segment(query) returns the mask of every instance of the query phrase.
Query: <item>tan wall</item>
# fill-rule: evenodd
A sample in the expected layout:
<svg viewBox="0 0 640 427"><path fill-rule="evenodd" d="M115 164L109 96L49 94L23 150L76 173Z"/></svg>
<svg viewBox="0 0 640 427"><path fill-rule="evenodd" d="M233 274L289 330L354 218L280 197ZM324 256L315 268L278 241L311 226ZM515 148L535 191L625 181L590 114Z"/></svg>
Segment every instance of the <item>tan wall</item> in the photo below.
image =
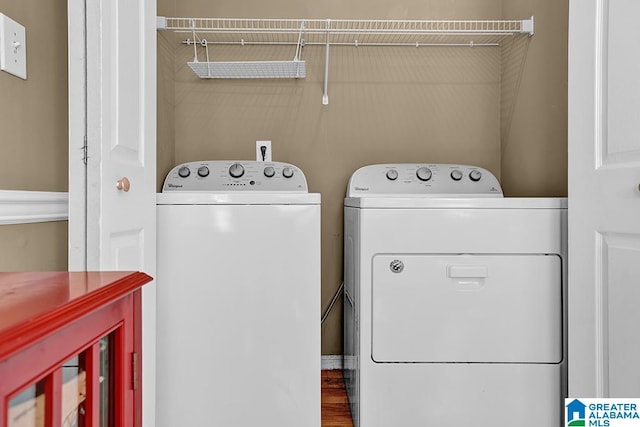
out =
<svg viewBox="0 0 640 427"><path fill-rule="evenodd" d="M0 271L67 271L67 221L56 222L12 225L0 225Z"/></svg>
<svg viewBox="0 0 640 427"><path fill-rule="evenodd" d="M7 190L67 191L68 185L67 39L67 17L66 0L52 0L48 1L30 0L18 1L0 0L0 11L26 27L27 61L27 80L23 80L4 72L0 72L0 121L2 154L0 158L0 189ZM7 225L0 226L0 270L67 270L67 223L62 223Z"/></svg>
<svg viewBox="0 0 640 427"><path fill-rule="evenodd" d="M295 163L305 172L311 191L322 193L322 307L326 307L342 281L342 205L348 179L353 171L366 164L397 162L442 162L474 164L489 169L500 177L504 166L501 159L503 126L501 118L506 108L500 93L514 87L515 77L522 73L521 59L514 72L504 73L501 48L373 48L334 47L331 51L328 107L321 104L324 64L323 47L307 46L302 53L307 65L307 78L299 80L199 80L185 64L193 58L193 51L179 43L185 37L177 36L175 40L174 133L174 163L169 164L165 155L157 170L165 172L177 162L215 159L253 159L256 139L272 140L274 160ZM175 2L175 16L196 17L268 17L379 19L490 19L501 18L504 0L406 1L401 4L378 1L326 2L251 2L187 0ZM292 59L292 48L210 48L210 54L217 59ZM322 354L342 353L342 308L339 302L322 329ZM516 104L511 136L521 132L520 104ZM566 40L566 27L547 25L546 31L554 32L556 40ZM527 73L547 65L543 57L525 63ZM512 64L525 56L518 45L510 54ZM566 174L566 165L554 164L554 175ZM548 193L548 183L542 182L537 190L542 196ZM517 144L506 145L509 156ZM516 190L520 182L512 178Z"/></svg>
<svg viewBox="0 0 640 427"><path fill-rule="evenodd" d="M176 50L175 35L168 31L159 31L157 37L157 190L160 191L165 177L169 171L175 164L175 122L174 118L175 100L175 58ZM175 16L175 0L157 0L157 16Z"/></svg>
<svg viewBox="0 0 640 427"><path fill-rule="evenodd" d="M535 36L531 38L525 58L526 62L522 69L519 87L513 101L510 128L506 130L502 143L502 159L501 166L503 190L507 196L567 196L567 74L568 0L503 0L503 12L506 19L535 15ZM512 99L513 93L505 93L504 99Z"/></svg>

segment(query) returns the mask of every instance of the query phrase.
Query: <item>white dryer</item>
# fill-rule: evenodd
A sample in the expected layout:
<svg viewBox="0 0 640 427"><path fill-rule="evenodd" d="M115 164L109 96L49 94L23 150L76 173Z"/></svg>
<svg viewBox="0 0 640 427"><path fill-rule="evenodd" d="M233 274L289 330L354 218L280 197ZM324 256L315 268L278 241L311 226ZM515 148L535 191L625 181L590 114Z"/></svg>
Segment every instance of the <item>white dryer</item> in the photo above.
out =
<svg viewBox="0 0 640 427"><path fill-rule="evenodd" d="M205 161L182 164L171 170L157 199L158 230L157 299L157 426L162 427L191 426L220 426L253 427L257 426L320 427L320 195L309 193L304 173L294 165L276 162Z"/></svg>
<svg viewBox="0 0 640 427"><path fill-rule="evenodd" d="M473 166L434 164L391 164L366 166L356 171L350 180L345 201L345 287L344 374L355 427L424 426L453 427L468 426L520 427L561 426L563 398L566 394L565 296L566 282L566 199L532 198L503 198L499 182L489 171Z"/></svg>

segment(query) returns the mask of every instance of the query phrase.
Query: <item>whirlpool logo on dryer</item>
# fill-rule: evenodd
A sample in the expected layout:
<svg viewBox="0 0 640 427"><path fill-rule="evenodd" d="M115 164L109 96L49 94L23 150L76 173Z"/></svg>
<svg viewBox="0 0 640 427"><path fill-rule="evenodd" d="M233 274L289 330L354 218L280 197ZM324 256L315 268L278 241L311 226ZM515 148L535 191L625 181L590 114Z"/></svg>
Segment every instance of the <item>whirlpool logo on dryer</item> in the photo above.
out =
<svg viewBox="0 0 640 427"><path fill-rule="evenodd" d="M355 190L358 191L369 191L369 188L367 187L361 187L355 186Z"/></svg>

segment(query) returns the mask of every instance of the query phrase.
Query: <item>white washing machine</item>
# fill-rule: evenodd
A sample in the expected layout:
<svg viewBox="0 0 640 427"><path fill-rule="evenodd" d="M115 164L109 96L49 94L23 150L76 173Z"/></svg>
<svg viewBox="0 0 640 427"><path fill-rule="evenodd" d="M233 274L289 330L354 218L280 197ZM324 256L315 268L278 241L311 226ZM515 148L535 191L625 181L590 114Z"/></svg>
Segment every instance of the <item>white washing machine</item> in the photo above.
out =
<svg viewBox="0 0 640 427"><path fill-rule="evenodd" d="M561 426L566 383L565 311L567 206L566 199L532 198L503 198L498 180L488 171L478 167L438 164L391 164L365 166L351 176L345 201L345 345L344 375L355 427L452 427L469 426L518 427Z"/></svg>
<svg viewBox="0 0 640 427"><path fill-rule="evenodd" d="M171 170L157 199L158 230L157 303L157 426L162 427L191 426L223 426L246 427L265 426L320 427L320 195L309 193L304 173L294 165L276 162L205 161L182 164Z"/></svg>

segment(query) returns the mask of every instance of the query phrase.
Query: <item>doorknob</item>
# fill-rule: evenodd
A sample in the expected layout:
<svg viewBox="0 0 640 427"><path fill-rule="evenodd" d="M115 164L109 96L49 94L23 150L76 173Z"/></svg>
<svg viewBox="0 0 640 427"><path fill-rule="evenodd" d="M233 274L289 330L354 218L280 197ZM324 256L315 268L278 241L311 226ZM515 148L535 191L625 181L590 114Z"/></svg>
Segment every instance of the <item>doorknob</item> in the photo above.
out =
<svg viewBox="0 0 640 427"><path fill-rule="evenodd" d="M130 182L127 177L123 177L123 178L117 181L117 186L116 184L117 189L122 191L127 192L130 190Z"/></svg>

